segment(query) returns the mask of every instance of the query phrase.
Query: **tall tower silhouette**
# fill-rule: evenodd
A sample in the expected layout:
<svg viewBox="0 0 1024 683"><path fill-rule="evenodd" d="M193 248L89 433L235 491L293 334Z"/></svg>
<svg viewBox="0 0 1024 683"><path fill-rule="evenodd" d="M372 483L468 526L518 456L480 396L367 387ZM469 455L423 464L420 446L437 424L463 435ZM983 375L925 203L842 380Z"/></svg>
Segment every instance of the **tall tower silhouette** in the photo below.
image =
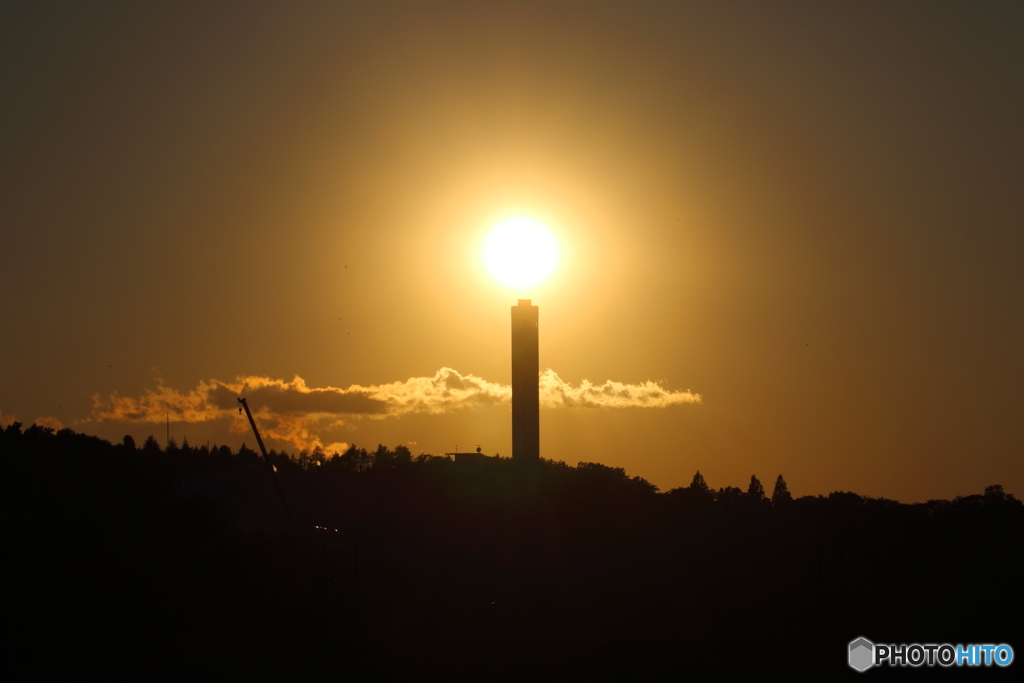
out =
<svg viewBox="0 0 1024 683"><path fill-rule="evenodd" d="M517 499L528 501L536 498L539 463L539 365L538 342L538 307L531 304L530 299L520 299L517 306L511 306L512 340L512 412L513 485Z"/></svg>

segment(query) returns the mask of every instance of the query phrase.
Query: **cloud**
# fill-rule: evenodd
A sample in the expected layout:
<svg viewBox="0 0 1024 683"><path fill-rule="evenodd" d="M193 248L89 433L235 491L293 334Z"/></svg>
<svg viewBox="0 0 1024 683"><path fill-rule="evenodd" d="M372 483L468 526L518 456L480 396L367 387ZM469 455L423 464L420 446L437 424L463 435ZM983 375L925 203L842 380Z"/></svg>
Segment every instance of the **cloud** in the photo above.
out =
<svg viewBox="0 0 1024 683"><path fill-rule="evenodd" d="M56 430L64 429L64 425L59 419L53 416L40 416L35 419L32 424ZM16 414L5 414L0 409L0 429L4 429L18 420Z"/></svg>
<svg viewBox="0 0 1024 683"><path fill-rule="evenodd" d="M34 419L34 424L42 427L55 429L55 431L63 429L64 427L63 423L55 417L51 416L41 416Z"/></svg>
<svg viewBox="0 0 1024 683"><path fill-rule="evenodd" d="M177 422L201 422L234 418L230 430L241 434L249 429L246 421L237 419L237 397L245 396L266 438L285 442L299 449L322 448L344 450L345 443L324 444L318 434L344 424L343 418L366 416L373 418L395 417L413 413L440 414L456 410L485 408L510 404L512 387L469 375L463 375L450 368L441 368L433 377L415 377L386 384L363 386L310 388L298 375L289 381L257 376L243 376L232 381L210 380L200 382L196 388L183 392L160 384L155 390L147 390L141 397L127 397L114 393L106 397L94 396L89 422L115 421L119 422L160 423L169 418ZM689 403L701 403L701 396L687 391L674 391L650 381L639 384L627 384L610 381L597 385L585 380L575 387L560 379L554 371L547 369L539 377L541 406L547 409L570 408L660 408Z"/></svg>
<svg viewBox="0 0 1024 683"><path fill-rule="evenodd" d="M256 376L243 376L231 382L216 380L203 381L194 389L184 392L160 384L156 390L147 390L143 396L137 398L120 396L116 392L105 398L93 395L92 421L162 422L168 417L174 421L201 422L232 416L238 408L237 397L246 397L252 409L280 416L297 416L353 414L377 414L386 412L386 403L372 398L366 388L354 386L347 390L332 387L309 388L303 379L297 376L289 382Z"/></svg>
<svg viewBox="0 0 1024 683"><path fill-rule="evenodd" d="M244 434L250 429L247 420L238 418L238 397L245 397L266 439L280 441L300 450L320 447L328 452L346 450L347 444L340 442L325 444L317 434L338 425L340 415L385 415L387 408L385 402L372 397L367 388L355 386L345 390L333 387L311 388L298 375L289 381L257 376L243 376L232 381L210 380L201 382L193 390L181 391L161 384L154 390L147 390L141 397L127 397L114 393L106 397L93 395L91 412L87 422L161 423L166 419L178 422L195 423L230 419L229 431Z"/></svg>
<svg viewBox="0 0 1024 683"><path fill-rule="evenodd" d="M389 415L399 415L414 413L441 414L455 409L480 408L511 403L511 386L493 383L472 375L463 375L450 368L442 368L432 377L414 377L402 382L396 382L367 388L375 399L387 404Z"/></svg>
<svg viewBox="0 0 1024 683"><path fill-rule="evenodd" d="M555 372L549 369L540 374L540 396L541 406L545 408L579 407L584 408L624 408L628 407L649 408L659 408L690 403L702 403L702 396L688 391L672 391L655 382L649 381L639 384L626 384L609 380L598 386L584 379L578 387L573 387L559 378Z"/></svg>

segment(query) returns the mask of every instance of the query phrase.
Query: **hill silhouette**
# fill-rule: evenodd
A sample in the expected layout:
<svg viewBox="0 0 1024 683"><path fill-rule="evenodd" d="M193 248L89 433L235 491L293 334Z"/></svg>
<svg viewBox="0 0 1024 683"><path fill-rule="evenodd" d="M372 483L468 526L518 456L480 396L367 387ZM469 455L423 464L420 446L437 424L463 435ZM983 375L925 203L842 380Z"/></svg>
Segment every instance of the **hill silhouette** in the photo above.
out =
<svg viewBox="0 0 1024 683"><path fill-rule="evenodd" d="M539 502L528 510L516 506L509 493L510 459L473 454L413 456L406 447L351 448L341 455L269 453L293 516L286 516L260 456L251 449L134 442L131 436L116 444L75 432L14 424L0 431L6 506L5 554L10 565L10 662L33 667L102 666L106 672L168 669L342 675L357 673L364 679L441 678L456 680L620 680L693 671L782 670L846 671L845 644L862 634L879 642L1019 643L1022 596L1013 550L1024 529L1024 506L996 484L977 494L913 505L841 492L793 499L779 474L770 496L755 476L746 487L711 488L698 471L690 486L662 492L645 480L597 463L542 461Z"/></svg>

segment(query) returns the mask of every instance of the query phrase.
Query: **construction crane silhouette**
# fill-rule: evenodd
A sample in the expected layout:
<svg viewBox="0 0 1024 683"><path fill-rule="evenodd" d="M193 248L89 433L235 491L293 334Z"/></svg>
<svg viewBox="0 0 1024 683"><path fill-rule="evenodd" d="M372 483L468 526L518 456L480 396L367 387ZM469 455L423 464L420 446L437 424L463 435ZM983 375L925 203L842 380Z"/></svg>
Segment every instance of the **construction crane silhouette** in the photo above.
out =
<svg viewBox="0 0 1024 683"><path fill-rule="evenodd" d="M276 469L269 458L262 439L245 398L237 398L238 402L241 406L238 411L241 413L243 409L248 419L259 447L271 476L273 482L286 516L289 521L293 519L289 508L286 501L276 473Z"/></svg>

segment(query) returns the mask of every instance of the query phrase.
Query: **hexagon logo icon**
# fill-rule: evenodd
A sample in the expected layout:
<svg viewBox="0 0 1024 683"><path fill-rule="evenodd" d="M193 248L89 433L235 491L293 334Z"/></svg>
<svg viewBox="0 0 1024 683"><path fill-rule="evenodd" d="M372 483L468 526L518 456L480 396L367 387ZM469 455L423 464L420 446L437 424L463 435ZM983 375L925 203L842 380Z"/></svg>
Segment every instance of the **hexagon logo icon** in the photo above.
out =
<svg viewBox="0 0 1024 683"><path fill-rule="evenodd" d="M873 653L874 647L873 643L862 637L861 637L849 643L849 666L862 673L873 665Z"/></svg>

